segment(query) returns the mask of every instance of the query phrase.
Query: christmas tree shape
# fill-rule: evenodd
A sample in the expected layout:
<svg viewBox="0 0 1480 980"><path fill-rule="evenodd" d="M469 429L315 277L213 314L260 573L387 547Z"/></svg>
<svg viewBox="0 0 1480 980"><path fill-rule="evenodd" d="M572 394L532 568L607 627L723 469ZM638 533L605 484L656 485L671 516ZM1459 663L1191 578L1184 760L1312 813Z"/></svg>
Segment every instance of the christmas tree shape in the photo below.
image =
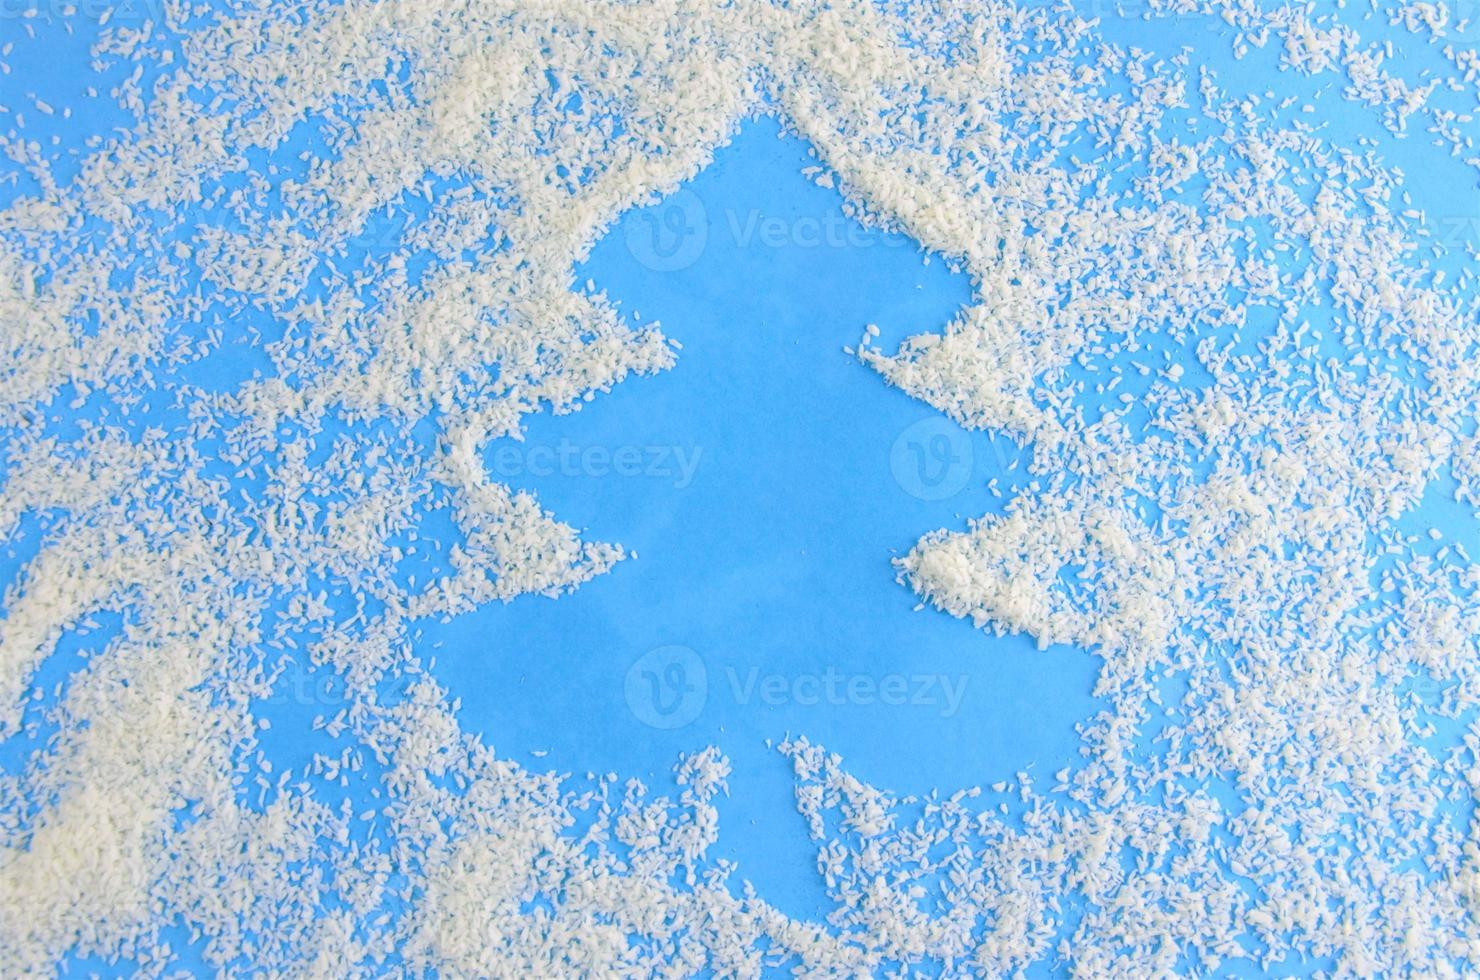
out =
<svg viewBox="0 0 1480 980"><path fill-rule="evenodd" d="M503 750L548 749L543 763L572 771L611 771L661 778L679 752L718 743L734 763L730 820L757 821L766 831L727 844L768 896L800 909L816 884L809 879L814 855L790 804L791 780L764 740L802 733L866 766L869 777L905 790L1005 779L1028 765L1049 772L1071 762L1078 744L1073 725L1092 714L1093 661L1081 651L1035 652L1028 637L992 638L941 612L917 610L918 597L897 581L893 561L936 527L963 528L966 519L1001 507L986 483L1021 479L1011 444L968 431L886 383L848 351L872 322L882 346L945 325L970 298L970 283L908 238L872 230L845 215L842 195L802 172L816 164L803 143L765 121L749 124L700 176L657 204L625 214L576 272L643 326L656 322L680 347L675 366L654 376L630 379L570 415L529 417L524 440L495 440L483 456L491 479L534 494L541 506L590 540L620 542L630 557L555 602L531 597L426 626L426 640L439 643L439 671L463 701L463 723Z"/></svg>

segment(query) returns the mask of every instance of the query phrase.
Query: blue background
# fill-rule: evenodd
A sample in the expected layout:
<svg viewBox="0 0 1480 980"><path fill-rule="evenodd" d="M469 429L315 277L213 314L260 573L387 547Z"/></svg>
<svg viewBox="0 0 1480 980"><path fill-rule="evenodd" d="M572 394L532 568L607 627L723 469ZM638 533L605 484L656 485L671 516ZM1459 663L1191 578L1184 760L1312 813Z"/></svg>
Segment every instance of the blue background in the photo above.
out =
<svg viewBox="0 0 1480 980"><path fill-rule="evenodd" d="M927 608L896 580L891 560L935 528L960 529L1025 487L1023 449L1009 440L962 432L846 354L869 322L878 324L885 351L909 334L938 331L970 297L968 281L906 240L864 230L843 216L841 196L800 176L813 161L805 144L766 119L750 122L679 197L627 216L574 273L683 344L676 368L654 377L632 379L573 415L533 417L524 444L488 447L489 469L595 540L619 542L638 555L558 601L532 595L423 628L419 643L440 681L461 701L459 720L500 752L536 769L638 776L663 791L678 754L717 743L735 764L715 856L733 859L762 896L792 915L816 919L826 907L786 760L768 742L799 733L841 755L856 776L905 794L986 785L1028 770L1043 788L1078 756L1077 724L1093 716L1094 654L993 635ZM1235 62L1222 23L1197 17L1188 21L1106 23L1107 38L1170 55L1189 44L1230 90L1315 95L1328 138L1350 144L1367 135L1406 173L1415 204L1449 223L1435 228L1454 248L1430 263L1457 275L1480 240L1480 198L1473 171L1429 145L1416 116L1411 139L1393 140L1370 111L1341 100L1335 75L1309 80L1279 70L1273 48ZM32 40L4 20L12 72L0 78L0 102L20 108L29 92L78 109L70 120L28 112L28 136L52 143L58 177L70 178L86 137L130 120L80 92L89 83L104 91L133 66L100 80L86 70L95 23L40 16ZM752 671L792 683L830 673L877 683L890 675L944 677L966 686L957 710L951 712L937 681L924 704L820 703L735 696ZM263 745L277 768L296 767L335 744L311 730L314 715L333 712L332 694L263 706L274 724ZM680 680L705 698L688 723L670 728L639 673L650 651L674 647L692 651ZM1449 503L1443 479L1420 510L1404 519L1416 535L1432 525L1479 554L1474 515ZM70 634L35 679L48 692L119 627L102 615L100 630ZM539 448L635 452L662 471L623 476L612 464L542 468ZM0 584L9 584L41 542L34 521L0 555ZM1397 28L1406 77L1441 63L1436 52ZM0 764L14 772L45 739L39 734L0 745ZM58 434L109 411L95 399L75 410L54 407ZM227 387L253 358L239 348L239 360L211 365L206 378ZM655 455L675 449L698 461L688 482ZM20 173L0 187L0 204L36 188ZM373 770L342 792L368 806ZM1369 41L1385 35L1375 20L1360 26ZM175 418L163 403L142 420ZM97 962L73 961L74 972L102 968ZM763 240L766 226L782 230L778 243ZM287 161L304 146L295 143L276 155ZM815 241L841 229L846 241ZM1005 497L985 490L995 477Z"/></svg>
<svg viewBox="0 0 1480 980"><path fill-rule="evenodd" d="M425 628L424 640L437 648L437 676L462 698L462 722L500 750L548 749L534 764L576 773L613 771L663 782L678 753L720 744L734 764L718 855L734 858L763 895L794 915L815 915L823 906L813 846L795 806L789 763L765 743L798 733L843 755L857 776L905 793L994 782L1027 768L1044 781L1075 758L1075 724L1092 714L1093 658L1084 651L1057 647L1041 653L1027 637L992 639L963 622L933 611L912 612L919 599L897 581L891 559L908 551L922 534L1001 507L985 483L1023 481L1026 456L1011 440L969 436L844 352L874 322L884 341L942 327L969 298L969 281L901 239L863 231L828 236L827 228L849 227L838 192L813 185L799 174L812 161L805 144L765 120L751 123L688 188L703 204L702 254L684 270L651 271L643 223L619 227L601 242L579 274L683 344L675 368L656 376L629 380L572 416L539 416L529 426L524 459L540 462L532 447L679 447L698 462L692 479L559 471L546 477L508 476L592 540L619 541L638 556L561 599L527 598ZM702 662L708 691L701 714L685 727L662 731L644 722L649 703L628 698L627 671L646 652L669 644L690 648ZM744 697L751 668L793 683L801 677L943 676L966 687L955 713L937 683L921 704L797 703L813 694L807 684L768 705L758 691ZM969 469L970 484L943 500L919 499L954 484L955 467ZM954 436L948 463L928 452L934 435ZM660 229L672 229L671 209L696 217L681 203L655 207ZM908 448L922 438L926 453L923 479Z"/></svg>

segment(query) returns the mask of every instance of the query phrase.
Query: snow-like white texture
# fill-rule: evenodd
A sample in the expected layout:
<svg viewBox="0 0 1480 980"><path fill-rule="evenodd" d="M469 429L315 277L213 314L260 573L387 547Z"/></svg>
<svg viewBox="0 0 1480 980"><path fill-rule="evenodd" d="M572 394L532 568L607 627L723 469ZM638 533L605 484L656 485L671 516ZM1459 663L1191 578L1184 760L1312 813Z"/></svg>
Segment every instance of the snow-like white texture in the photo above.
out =
<svg viewBox="0 0 1480 980"><path fill-rule="evenodd" d="M219 969L344 977L397 969L463 975L756 975L771 964L818 976L914 970L993 976L1060 962L1082 977L1147 976L1330 956L1343 974L1467 975L1480 960L1480 829L1475 825L1478 569L1445 527L1434 542L1404 520L1446 475L1457 499L1476 504L1477 304L1473 276L1441 277L1402 177L1366 145L1334 145L1298 100L1229 91L1189 54L1167 59L1105 43L1074 4L800 2L309 1L237 5L219 18L170 2L162 20L107 25L93 55L138 127L99 138L62 181L25 119L60 111L7 80L0 149L34 187L0 212L0 536L34 551L6 589L0 629L0 734L35 750L0 782L0 945L8 975L44 974L73 952L127 959L145 974L172 969L166 929L181 923ZM570 412L631 375L665 370L680 355L656 325L630 327L606 296L575 286L571 269L622 212L674 190L759 111L806 137L859 219L906 232L971 275L973 302L944 332L857 353L885 379L969 426L1005 432L1031 447L1032 488L961 533L926 529L898 572L926 600L977 625L1095 649L1106 710L1084 723L1081 762L1055 776L911 800L869 785L801 736L783 743L834 910L824 925L788 919L711 856L729 764L711 747L678 763L676 801L612 775L584 794L499 756L457 725L453 698L430 679L415 646L417 621L579 585L624 559L488 475L482 452L536 411ZM1412 77L1335 15L1239 0L1152 0L1146 14L1220 26L1239 52L1276 41L1294 78L1341 70L1345 96L1397 134L1424 117L1445 156L1473 154L1474 118L1440 99L1480 95L1472 37L1443 4L1388 4L1389 20L1443 51L1450 77ZM275 771L256 742L281 673L308 665L335 676L344 698L314 726L337 745L302 771ZM105 613L123 624L53 692L34 686L47 657ZM332 802L353 779L378 802L362 813ZM1434 721L1447 716L1466 732L1434 750Z"/></svg>

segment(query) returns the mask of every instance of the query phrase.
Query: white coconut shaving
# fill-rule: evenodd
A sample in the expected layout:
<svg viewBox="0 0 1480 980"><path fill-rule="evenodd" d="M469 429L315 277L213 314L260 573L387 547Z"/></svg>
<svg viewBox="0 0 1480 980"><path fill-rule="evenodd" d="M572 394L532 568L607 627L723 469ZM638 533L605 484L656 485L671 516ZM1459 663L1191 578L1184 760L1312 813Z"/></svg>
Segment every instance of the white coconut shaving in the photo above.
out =
<svg viewBox="0 0 1480 980"><path fill-rule="evenodd" d="M30 128L73 107L31 94L4 62L31 25L5 20L0 147L18 189L0 216L0 533L16 558L0 621L0 731L27 759L0 777L0 951L7 975L40 975L84 955L157 976L178 969L181 937L214 969L337 977L434 971L458 976L859 974L1006 975L1037 968L1097 977L1294 969L1318 959L1339 975L1471 975L1480 961L1480 833L1474 820L1480 571L1443 526L1437 543L1405 518L1446 478L1457 500L1479 506L1480 307L1470 271L1447 280L1425 262L1435 243L1377 148L1334 142L1318 122L1342 98L1397 135L1424 119L1438 158L1475 161L1476 29L1445 3L1386 3L1378 24L1401 26L1450 70L1410 74L1350 16L1229 1L1154 0L1143 13L1217 27L1240 54L1275 42L1291 78L1345 77L1326 102L1226 89L1208 66L1105 42L1085 5L1025 3L543 2L241 2L219 15L176 1L105 24L93 54L101 88L139 120L80 149L74 175ZM1033 487L963 532L926 529L898 571L922 598L981 627L1093 648L1106 709L1083 722L1081 760L1054 778L905 799L851 776L843 761L798 736L783 743L832 908L824 924L790 919L711 854L729 763L712 747L678 762L676 800L614 775L581 792L502 756L462 729L416 644L417 623L533 593L565 593L625 558L489 476L481 452L537 411L568 412L632 375L665 370L681 355L654 324L631 326L604 295L575 285L572 269L621 213L677 189L751 116L764 112L807 139L858 219L909 234L971 275L973 302L943 332L857 353L889 382L968 426L1009 434L1031 448ZM264 701L295 665L330 673L345 697L315 728L338 747L302 770L275 771L258 744ZM65 638L107 613L123 625L50 692L36 681ZM1107 378L1172 356L1132 395ZM1461 733L1433 744L1445 718Z"/></svg>

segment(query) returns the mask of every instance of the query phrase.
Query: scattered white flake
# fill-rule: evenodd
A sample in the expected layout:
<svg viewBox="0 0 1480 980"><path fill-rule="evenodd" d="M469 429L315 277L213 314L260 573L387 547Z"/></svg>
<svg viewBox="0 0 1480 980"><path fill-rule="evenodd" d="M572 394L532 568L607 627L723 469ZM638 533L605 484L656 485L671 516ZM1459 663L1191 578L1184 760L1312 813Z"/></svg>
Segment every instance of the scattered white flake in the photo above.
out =
<svg viewBox="0 0 1480 980"><path fill-rule="evenodd" d="M169 3L157 22L103 11L93 57L137 127L98 136L64 184L18 110L0 110L8 167L27 182L0 216L0 544L36 543L4 594L0 633L0 732L26 761L0 776L0 947L13 974L47 974L74 952L152 976L179 972L166 932L183 927L217 971L344 977L386 972L506 975L1010 974L1065 965L1083 977L1245 972L1321 957L1343 974L1464 976L1480 951L1480 830L1459 812L1474 798L1474 733L1433 748L1438 719L1468 719L1480 697L1480 571L1458 541L1426 556L1408 519L1430 485L1451 473L1454 501L1480 507L1475 278L1420 265L1421 229L1433 220L1367 138L1333 146L1307 92L1229 93L1188 48L1169 61L1107 43L1073 5L603 2L590 5L310 2L242 5L206 22ZM629 376L668 369L682 348L572 274L619 214L675 190L755 111L773 111L816 148L805 177L843 192L853 217L910 236L972 277L974 300L948 328L879 352L873 324L850 354L959 422L1028 445L1028 485L991 478L1005 510L923 536L897 568L921 599L984 628L1094 649L1104 709L1082 724L1081 758L1043 792L1028 780L923 801L866 784L804 737L780 742L831 903L825 925L788 918L712 858L730 763L712 746L678 761L673 799L609 773L579 789L499 755L456 723L457 700L434 683L417 621L577 586L626 558L489 476L481 454L535 411L572 412ZM1294 76L1342 75L1337 92L1399 136L1425 124L1442 163L1474 168L1480 54L1456 4L1373 0L1453 71L1403 78L1405 43L1370 44L1339 10L1221 0L1149 0L1138 13L1218 27L1240 56L1271 44ZM285 690L318 740L310 762L274 770L258 737L299 723L265 717ZM126 624L44 692L37 678L63 639L108 611ZM67 413L102 404L96 423L60 425Z"/></svg>

